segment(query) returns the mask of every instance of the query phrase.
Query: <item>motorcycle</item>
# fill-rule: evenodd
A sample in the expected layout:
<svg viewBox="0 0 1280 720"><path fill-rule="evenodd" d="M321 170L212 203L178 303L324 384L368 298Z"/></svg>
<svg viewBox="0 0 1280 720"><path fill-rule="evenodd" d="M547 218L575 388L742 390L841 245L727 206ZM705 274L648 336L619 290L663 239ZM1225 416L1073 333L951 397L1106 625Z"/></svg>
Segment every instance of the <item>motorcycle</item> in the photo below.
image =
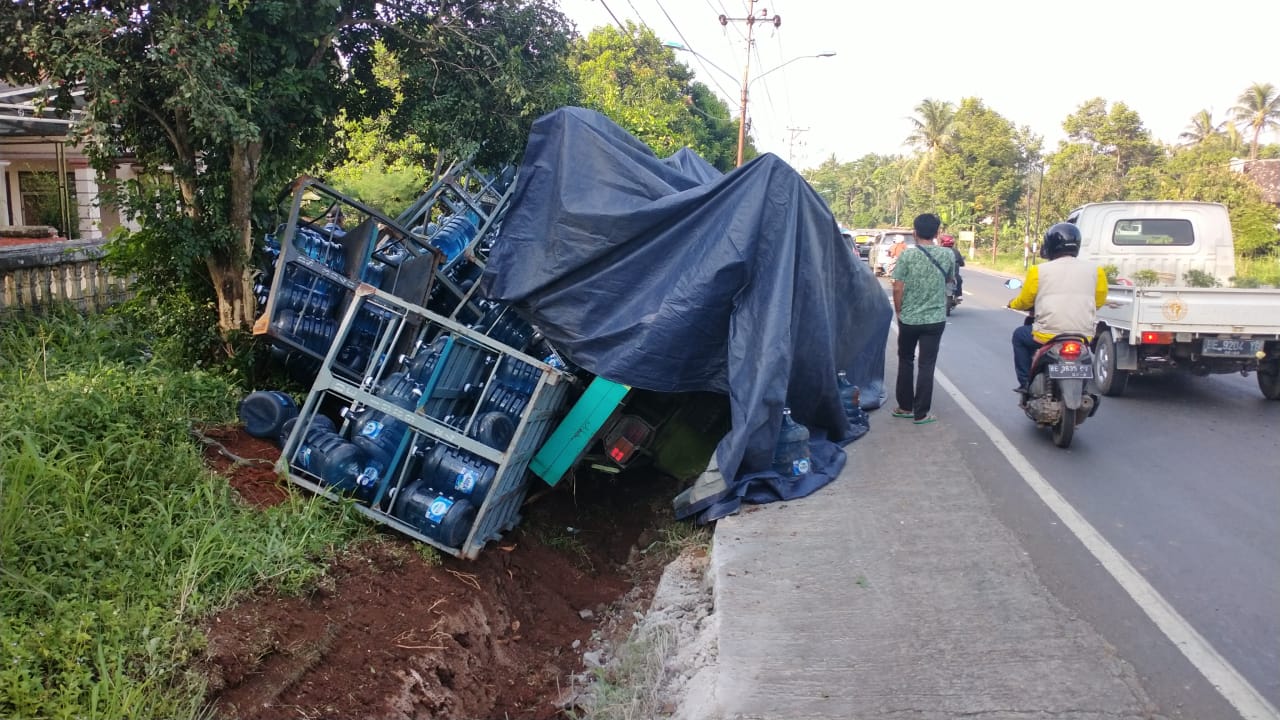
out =
<svg viewBox="0 0 1280 720"><path fill-rule="evenodd" d="M957 307L962 301L961 293L957 290L957 284L953 281L947 283L946 290L946 315L949 316L955 307Z"/></svg>
<svg viewBox="0 0 1280 720"><path fill-rule="evenodd" d="M1028 417L1039 426L1050 428L1054 444L1061 448L1070 447L1076 427L1095 414L1101 402L1094 381L1093 354L1087 337L1076 334L1061 334L1050 339L1033 356L1027 389L1021 395L1020 406ZM1004 284L1011 289L1019 289L1021 281L1011 280ZM1028 315L1027 324L1033 322L1033 315Z"/></svg>

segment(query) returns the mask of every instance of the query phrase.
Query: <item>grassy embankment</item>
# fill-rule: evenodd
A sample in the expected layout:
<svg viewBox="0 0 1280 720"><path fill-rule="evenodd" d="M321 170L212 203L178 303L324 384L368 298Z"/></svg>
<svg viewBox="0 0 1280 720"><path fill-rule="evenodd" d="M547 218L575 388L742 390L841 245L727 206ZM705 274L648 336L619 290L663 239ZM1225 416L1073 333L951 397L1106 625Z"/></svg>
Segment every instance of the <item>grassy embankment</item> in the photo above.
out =
<svg viewBox="0 0 1280 720"><path fill-rule="evenodd" d="M203 680L189 668L204 646L196 620L248 591L268 583L288 593L305 587L324 571L324 556L368 527L362 522L338 521L344 510L328 501L300 497L264 512L245 507L223 479L207 471L189 431L195 422L232 421L240 387L209 371L163 367L121 320L64 313L42 320L4 317L0 334L0 718L192 718L202 714Z"/></svg>

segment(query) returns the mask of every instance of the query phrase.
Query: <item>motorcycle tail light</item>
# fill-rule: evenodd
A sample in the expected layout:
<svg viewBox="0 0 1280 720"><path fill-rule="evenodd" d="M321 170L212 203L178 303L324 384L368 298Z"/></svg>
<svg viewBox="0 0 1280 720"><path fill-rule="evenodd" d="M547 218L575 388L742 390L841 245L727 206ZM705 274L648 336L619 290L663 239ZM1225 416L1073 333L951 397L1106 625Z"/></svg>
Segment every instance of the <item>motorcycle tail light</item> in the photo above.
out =
<svg viewBox="0 0 1280 720"><path fill-rule="evenodd" d="M1075 341L1069 341L1062 344L1059 350L1059 355L1065 359L1074 360L1079 358L1082 352L1082 343Z"/></svg>
<svg viewBox="0 0 1280 720"><path fill-rule="evenodd" d="M1171 344L1173 341L1173 333L1169 332L1152 332L1148 331L1141 334L1141 340L1143 344Z"/></svg>

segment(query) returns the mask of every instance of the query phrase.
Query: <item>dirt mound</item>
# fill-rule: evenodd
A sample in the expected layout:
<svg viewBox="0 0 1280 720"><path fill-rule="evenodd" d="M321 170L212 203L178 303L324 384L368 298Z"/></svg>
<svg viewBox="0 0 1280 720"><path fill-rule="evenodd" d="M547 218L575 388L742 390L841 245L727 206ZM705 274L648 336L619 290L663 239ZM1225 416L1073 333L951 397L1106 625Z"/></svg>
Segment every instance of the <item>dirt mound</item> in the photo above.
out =
<svg viewBox="0 0 1280 720"><path fill-rule="evenodd" d="M210 701L221 717L253 720L291 716L313 718L503 718L535 720L563 717L570 676L583 671L582 656L595 634L621 632L619 620L646 606L663 567L638 551L652 541L651 526L660 521L678 487L667 477L635 477L565 483L525 507L523 524L472 562L446 557L432 565L415 542L387 530L376 539L344 550L321 582L305 597L256 596L207 620L209 644L203 669L210 681ZM232 427L204 429L208 457L250 504L269 505L288 496L271 466L279 450Z"/></svg>

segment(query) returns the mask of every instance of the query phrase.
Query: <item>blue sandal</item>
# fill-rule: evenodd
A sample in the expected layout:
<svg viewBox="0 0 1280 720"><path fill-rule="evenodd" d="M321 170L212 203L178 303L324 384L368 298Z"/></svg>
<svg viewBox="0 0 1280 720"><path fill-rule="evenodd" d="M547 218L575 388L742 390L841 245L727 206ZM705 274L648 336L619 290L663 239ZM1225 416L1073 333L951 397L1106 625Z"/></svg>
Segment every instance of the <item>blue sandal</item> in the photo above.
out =
<svg viewBox="0 0 1280 720"><path fill-rule="evenodd" d="M892 411L892 416L896 418L913 418L915 414L911 411L903 410L899 408Z"/></svg>
<svg viewBox="0 0 1280 720"><path fill-rule="evenodd" d="M937 421L936 417L929 415L926 417L914 420L913 423L917 425L929 424Z"/></svg>

